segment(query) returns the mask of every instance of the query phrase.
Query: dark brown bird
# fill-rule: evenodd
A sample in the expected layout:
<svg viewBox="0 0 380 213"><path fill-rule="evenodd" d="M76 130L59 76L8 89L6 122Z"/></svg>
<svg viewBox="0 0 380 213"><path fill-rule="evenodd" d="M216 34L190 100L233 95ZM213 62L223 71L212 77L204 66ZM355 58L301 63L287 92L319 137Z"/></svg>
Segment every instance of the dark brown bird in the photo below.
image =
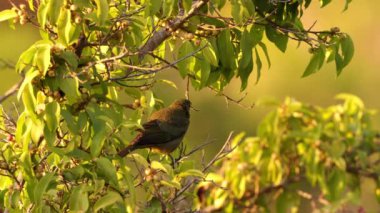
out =
<svg viewBox="0 0 380 213"><path fill-rule="evenodd" d="M190 111L191 102L185 99L181 99L175 101L168 107L155 112L150 116L147 122L143 124L143 130L139 130L140 133L133 139L129 145L118 153L121 158L125 156L129 153L137 149L146 148L150 148L159 152L167 154L172 152L178 147L182 140L188 128L189 124Z"/></svg>

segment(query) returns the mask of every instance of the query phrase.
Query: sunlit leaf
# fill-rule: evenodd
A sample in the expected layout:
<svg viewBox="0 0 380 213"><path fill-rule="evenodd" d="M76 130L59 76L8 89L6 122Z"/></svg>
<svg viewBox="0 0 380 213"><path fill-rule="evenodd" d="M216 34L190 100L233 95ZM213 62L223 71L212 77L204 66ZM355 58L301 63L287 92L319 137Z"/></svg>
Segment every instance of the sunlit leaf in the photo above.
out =
<svg viewBox="0 0 380 213"><path fill-rule="evenodd" d="M4 21L17 17L17 13L14 10L10 9L6 9L8 10L4 10L0 11L0 22Z"/></svg>

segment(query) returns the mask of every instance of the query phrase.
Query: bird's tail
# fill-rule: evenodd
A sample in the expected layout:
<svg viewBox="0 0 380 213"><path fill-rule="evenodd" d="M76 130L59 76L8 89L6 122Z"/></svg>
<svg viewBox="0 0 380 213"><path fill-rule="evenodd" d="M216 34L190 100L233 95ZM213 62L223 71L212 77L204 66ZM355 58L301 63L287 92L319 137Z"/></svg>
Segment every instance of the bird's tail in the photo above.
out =
<svg viewBox="0 0 380 213"><path fill-rule="evenodd" d="M124 157L130 153L131 152L135 150L136 148L137 147L133 144L130 145L118 152L118 154L120 157Z"/></svg>

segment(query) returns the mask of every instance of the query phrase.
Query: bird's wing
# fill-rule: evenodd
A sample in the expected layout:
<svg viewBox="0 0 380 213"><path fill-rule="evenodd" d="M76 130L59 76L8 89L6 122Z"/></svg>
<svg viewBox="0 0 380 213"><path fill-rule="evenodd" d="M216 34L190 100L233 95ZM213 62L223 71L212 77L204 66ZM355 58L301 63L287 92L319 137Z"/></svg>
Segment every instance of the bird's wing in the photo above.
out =
<svg viewBox="0 0 380 213"><path fill-rule="evenodd" d="M166 143L175 139L179 137L175 136L166 131L164 131L161 127L160 121L158 120L152 120L145 123L143 124L144 130L140 132L140 133L136 139L137 139L134 144L136 147L141 148L148 147L161 144Z"/></svg>

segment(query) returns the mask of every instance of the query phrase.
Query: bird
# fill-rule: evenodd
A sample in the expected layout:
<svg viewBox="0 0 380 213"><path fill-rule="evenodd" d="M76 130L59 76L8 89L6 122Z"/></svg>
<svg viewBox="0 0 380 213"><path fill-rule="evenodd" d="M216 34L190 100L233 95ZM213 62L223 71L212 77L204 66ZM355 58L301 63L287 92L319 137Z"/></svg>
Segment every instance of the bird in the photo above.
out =
<svg viewBox="0 0 380 213"><path fill-rule="evenodd" d="M186 99L178 99L172 103L169 107L164 108L152 113L147 122L142 125L144 129L138 129L139 133L130 143L127 147L118 152L119 157L124 157L133 151L137 149L149 148L154 151L165 154L169 154L175 150L179 146L183 139L185 134L188 129L190 121L190 112L191 102Z"/></svg>

